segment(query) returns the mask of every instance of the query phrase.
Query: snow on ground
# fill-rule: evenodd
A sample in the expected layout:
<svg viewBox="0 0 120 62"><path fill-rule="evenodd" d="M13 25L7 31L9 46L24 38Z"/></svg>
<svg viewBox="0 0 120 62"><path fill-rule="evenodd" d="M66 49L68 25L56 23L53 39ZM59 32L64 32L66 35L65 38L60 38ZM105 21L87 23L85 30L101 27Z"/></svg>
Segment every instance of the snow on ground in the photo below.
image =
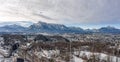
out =
<svg viewBox="0 0 120 62"><path fill-rule="evenodd" d="M0 48L0 54L5 56L9 55L8 51L6 50L1 47Z"/></svg>
<svg viewBox="0 0 120 62"><path fill-rule="evenodd" d="M4 62L13 62L12 58L4 58Z"/></svg>
<svg viewBox="0 0 120 62"><path fill-rule="evenodd" d="M108 57L112 62L116 62L116 58L118 61L119 62L120 62L120 57L112 56L102 53L94 53L86 51L82 51L78 52L78 51L73 53L76 55L80 55L78 56L82 57L86 56L89 60L90 56L94 55L93 54L97 57L95 58L99 58L101 60L108 60Z"/></svg>
<svg viewBox="0 0 120 62"><path fill-rule="evenodd" d="M9 55L8 51L4 49L1 47L0 48L0 62L13 62L12 58L4 58L4 56L8 56Z"/></svg>
<svg viewBox="0 0 120 62"><path fill-rule="evenodd" d="M84 62L84 60L73 55L73 57L72 62Z"/></svg>
<svg viewBox="0 0 120 62"><path fill-rule="evenodd" d="M60 51L58 50L43 50L39 52L36 52L36 55L38 55L40 59L42 57L51 58L51 56L56 54L56 55L60 54Z"/></svg>
<svg viewBox="0 0 120 62"><path fill-rule="evenodd" d="M8 58L0 57L0 62L13 62L12 58Z"/></svg>

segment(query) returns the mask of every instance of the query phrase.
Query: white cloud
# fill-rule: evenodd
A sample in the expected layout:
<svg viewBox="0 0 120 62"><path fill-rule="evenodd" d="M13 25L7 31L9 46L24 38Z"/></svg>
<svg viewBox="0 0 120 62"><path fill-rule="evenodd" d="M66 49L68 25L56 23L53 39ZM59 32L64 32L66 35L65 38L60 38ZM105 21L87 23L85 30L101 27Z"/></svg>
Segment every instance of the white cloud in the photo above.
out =
<svg viewBox="0 0 120 62"><path fill-rule="evenodd" d="M114 21L114 22L118 23L120 19L120 4L120 0L0 0L0 20L1 22L6 21L19 21L24 20L29 21L27 20L33 21L37 21L41 20L47 22L57 23L74 24L80 24L84 23L85 24L89 24L104 23L109 24L113 23L113 19Z"/></svg>

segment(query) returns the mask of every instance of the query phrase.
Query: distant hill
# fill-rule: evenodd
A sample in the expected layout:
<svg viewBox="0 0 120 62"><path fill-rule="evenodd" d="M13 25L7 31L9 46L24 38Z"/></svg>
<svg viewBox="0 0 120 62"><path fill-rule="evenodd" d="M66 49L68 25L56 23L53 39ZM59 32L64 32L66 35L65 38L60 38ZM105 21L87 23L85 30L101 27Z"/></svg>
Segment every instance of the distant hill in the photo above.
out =
<svg viewBox="0 0 120 62"><path fill-rule="evenodd" d="M0 32L12 32L10 33L14 32L18 32L29 33L55 33L53 34L57 33L55 34L67 33L80 34L83 33L81 34L88 33L109 33L116 34L120 34L120 29L118 29L113 27L107 26L109 27L102 27L99 29L87 29L85 30L79 27L68 27L64 25L60 24L57 24L47 23L39 21L38 23L34 23L27 27L15 24L11 25L7 25L0 27Z"/></svg>
<svg viewBox="0 0 120 62"><path fill-rule="evenodd" d="M0 32L23 32L28 29L24 27L19 25L13 24L15 25L6 25L2 27L0 27Z"/></svg>
<svg viewBox="0 0 120 62"><path fill-rule="evenodd" d="M120 29L116 29L118 28L107 26L109 27L103 27L99 29L99 32L102 33L117 33L115 34L120 33Z"/></svg>
<svg viewBox="0 0 120 62"><path fill-rule="evenodd" d="M36 32L41 32L54 33L73 33L84 32L84 30L80 28L72 27L68 27L64 25L60 24L52 24L43 22L40 22L36 23L32 25L29 27L29 31Z"/></svg>

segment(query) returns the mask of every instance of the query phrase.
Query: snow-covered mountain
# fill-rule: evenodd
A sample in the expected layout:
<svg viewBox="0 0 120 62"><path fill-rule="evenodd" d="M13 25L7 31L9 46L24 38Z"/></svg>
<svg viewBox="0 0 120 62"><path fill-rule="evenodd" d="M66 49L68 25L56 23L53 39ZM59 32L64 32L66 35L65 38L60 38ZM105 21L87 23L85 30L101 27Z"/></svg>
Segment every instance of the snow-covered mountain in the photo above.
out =
<svg viewBox="0 0 120 62"><path fill-rule="evenodd" d="M120 33L120 29L114 28L116 27L106 26L108 27L103 27L99 29L99 32L104 33Z"/></svg>
<svg viewBox="0 0 120 62"><path fill-rule="evenodd" d="M32 29L41 29L54 30L52 29L57 30L66 30L68 28L64 25L58 24L53 24L42 22L38 21L40 22L34 24L29 27Z"/></svg>
<svg viewBox="0 0 120 62"><path fill-rule="evenodd" d="M19 22L11 23L13 22L9 23L6 23L6 25L2 24L3 25L5 25L0 27L0 32L24 32L39 33L114 33L112 34L116 33L114 34L119 33L120 33L120 29L118 29L113 27L107 26L109 27L102 27L99 29L89 29L85 30L79 27L68 27L64 25L60 24L57 24L47 23L39 21L38 23L26 22Z"/></svg>
<svg viewBox="0 0 120 62"><path fill-rule="evenodd" d="M60 24L54 24L42 22L37 22L39 23L36 23L32 25L29 27L29 31L42 32L55 33L68 33L81 32L83 31L83 29L74 27L68 27L64 25Z"/></svg>
<svg viewBox="0 0 120 62"><path fill-rule="evenodd" d="M13 24L15 25L6 25L2 27L0 27L0 32L23 32L28 29L24 27L19 25Z"/></svg>

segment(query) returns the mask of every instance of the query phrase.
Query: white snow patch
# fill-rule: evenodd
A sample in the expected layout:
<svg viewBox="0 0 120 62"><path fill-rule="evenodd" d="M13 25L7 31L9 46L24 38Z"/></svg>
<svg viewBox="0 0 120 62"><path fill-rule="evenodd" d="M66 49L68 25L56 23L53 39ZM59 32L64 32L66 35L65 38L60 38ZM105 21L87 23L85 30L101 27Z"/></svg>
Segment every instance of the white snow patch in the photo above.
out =
<svg viewBox="0 0 120 62"><path fill-rule="evenodd" d="M108 60L108 57L112 62L116 62L117 59L118 61L119 62L120 62L120 57L112 56L102 53L96 53L85 51L79 51L81 52L77 51L73 53L76 55L80 54L79 55L80 57L84 57L85 55L88 59L93 55L94 55L101 60Z"/></svg>
<svg viewBox="0 0 120 62"><path fill-rule="evenodd" d="M73 56L73 62L84 62L84 60L75 56Z"/></svg>

